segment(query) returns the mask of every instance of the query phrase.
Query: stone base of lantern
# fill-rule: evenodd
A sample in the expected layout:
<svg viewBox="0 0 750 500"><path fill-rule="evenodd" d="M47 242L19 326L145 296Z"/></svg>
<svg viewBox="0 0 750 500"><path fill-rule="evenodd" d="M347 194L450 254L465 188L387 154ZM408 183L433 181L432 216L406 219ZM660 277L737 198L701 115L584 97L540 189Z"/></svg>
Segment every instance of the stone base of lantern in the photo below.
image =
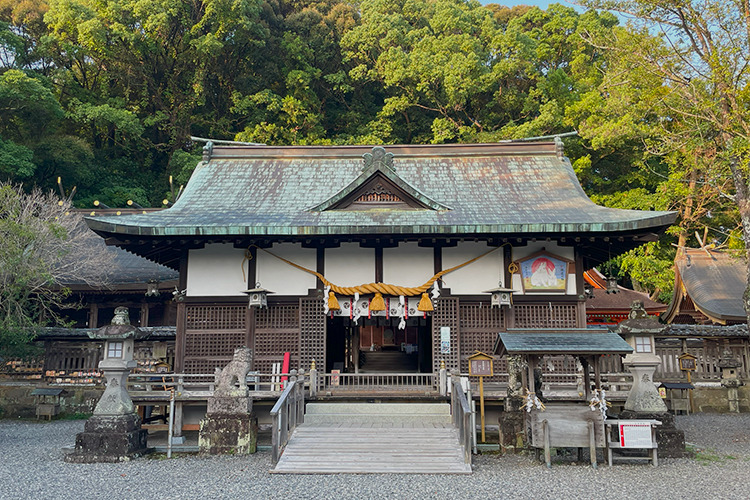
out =
<svg viewBox="0 0 750 500"><path fill-rule="evenodd" d="M110 463L127 461L147 453L147 431L141 428L141 419L135 414L113 416L103 415L94 415L86 422L84 431L76 436L76 443L74 452L65 456L65 461L73 463L98 463L103 462Z"/></svg>

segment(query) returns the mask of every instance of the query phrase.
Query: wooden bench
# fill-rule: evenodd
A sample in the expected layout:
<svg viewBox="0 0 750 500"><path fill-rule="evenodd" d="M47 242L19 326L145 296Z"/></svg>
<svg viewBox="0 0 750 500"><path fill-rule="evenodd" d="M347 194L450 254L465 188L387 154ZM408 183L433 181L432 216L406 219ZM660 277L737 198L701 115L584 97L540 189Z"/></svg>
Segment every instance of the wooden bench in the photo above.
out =
<svg viewBox="0 0 750 500"><path fill-rule="evenodd" d="M613 450L634 449L648 450L648 456L618 456L617 459L629 461L649 459L654 467L658 465L658 444L656 439L655 428L662 423L657 420L636 420L607 420L605 423L607 427L606 437L607 439L608 461L610 468L613 463ZM612 439L613 432L616 432L616 439Z"/></svg>
<svg viewBox="0 0 750 500"><path fill-rule="evenodd" d="M538 449L544 449L545 464L551 468L551 448L560 447L589 448L591 465L597 469L596 447L606 447L603 416L600 411L592 411L588 405L559 403L548 403L545 411L532 410L527 416L530 420L531 436L531 446Z"/></svg>

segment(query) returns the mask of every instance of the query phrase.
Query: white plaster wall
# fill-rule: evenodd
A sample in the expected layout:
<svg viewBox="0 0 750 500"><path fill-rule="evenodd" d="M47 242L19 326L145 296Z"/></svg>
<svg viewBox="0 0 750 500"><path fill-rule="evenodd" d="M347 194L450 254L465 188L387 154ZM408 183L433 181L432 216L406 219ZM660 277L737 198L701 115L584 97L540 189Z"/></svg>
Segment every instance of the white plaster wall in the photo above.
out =
<svg viewBox="0 0 750 500"><path fill-rule="evenodd" d="M434 252L432 248L421 247L415 242L401 243L397 248L383 248L383 279L384 283L409 287L414 287L422 285L434 275Z"/></svg>
<svg viewBox="0 0 750 500"><path fill-rule="evenodd" d="M286 295L307 295L309 289L316 288L316 276L300 270L286 263L262 250L257 250L257 262L256 279L263 288L273 291L275 296ZM285 243L273 245L268 251L307 269L316 271L316 250L312 248L303 248L300 244Z"/></svg>
<svg viewBox="0 0 750 500"><path fill-rule="evenodd" d="M247 262L243 263L244 255L244 250L240 248L234 248L232 244L210 244L201 249L193 249L189 251L187 279L187 296L243 296L242 291L247 290L247 283L242 271L243 265L247 274Z"/></svg>
<svg viewBox="0 0 750 500"><path fill-rule="evenodd" d="M361 248L358 243L343 243L339 248L325 248L325 277L331 282L339 286L355 286L363 284L371 283L375 281L375 251L371 248Z"/></svg>
<svg viewBox="0 0 750 500"><path fill-rule="evenodd" d="M498 249L474 262L448 274L443 277L443 286L449 288L454 295L477 295L486 290L497 287L503 278L503 249ZM456 247L447 247L442 249L442 268L447 269L465 262L486 252L492 248L483 242L459 242Z"/></svg>
<svg viewBox="0 0 750 500"><path fill-rule="evenodd" d="M512 252L513 261L517 261L537 252L544 250L552 254L557 255L572 261L575 260L574 248L569 246L558 246L557 242L547 241L539 241L535 242L530 242L525 246L513 247Z"/></svg>
<svg viewBox="0 0 750 500"><path fill-rule="evenodd" d="M522 247L514 247L512 251L513 260L516 261L543 250L547 252L567 259L573 261L575 260L575 252L573 247L563 246L558 246L557 242L543 241L531 242L527 245ZM566 295L576 295L576 277L575 273L569 273L567 283ZM521 278L519 274L514 274L512 278L513 285L512 287L517 295L523 295ZM560 292L544 294L534 293L528 295L562 295Z"/></svg>

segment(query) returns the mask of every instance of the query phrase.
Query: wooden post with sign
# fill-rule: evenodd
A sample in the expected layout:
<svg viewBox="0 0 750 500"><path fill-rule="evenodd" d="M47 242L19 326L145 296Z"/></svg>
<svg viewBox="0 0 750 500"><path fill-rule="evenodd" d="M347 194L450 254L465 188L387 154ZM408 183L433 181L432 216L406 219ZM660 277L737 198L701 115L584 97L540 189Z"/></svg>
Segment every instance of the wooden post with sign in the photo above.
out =
<svg viewBox="0 0 750 500"><path fill-rule="evenodd" d="M690 385L692 383L691 378L691 372L697 370L697 357L694 356L688 353L684 353L678 357L680 370L685 371L687 376L687 381ZM688 388L690 411L693 414L695 411L694 407L693 392L692 388Z"/></svg>
<svg viewBox="0 0 750 500"><path fill-rule="evenodd" d="M482 442L485 443L485 408L484 403L483 380L484 376L493 376L493 357L478 351L476 353L468 357L469 365L469 376L479 376L480 402L481 438Z"/></svg>

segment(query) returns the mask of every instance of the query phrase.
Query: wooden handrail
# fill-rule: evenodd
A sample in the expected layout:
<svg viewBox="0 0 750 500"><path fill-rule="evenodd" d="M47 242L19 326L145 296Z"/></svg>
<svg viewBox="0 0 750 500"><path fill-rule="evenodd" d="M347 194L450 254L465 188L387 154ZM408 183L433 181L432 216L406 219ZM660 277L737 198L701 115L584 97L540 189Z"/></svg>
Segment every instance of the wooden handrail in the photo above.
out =
<svg viewBox="0 0 750 500"><path fill-rule="evenodd" d="M471 418L472 412L465 394L461 385L459 377L452 377L451 403L451 407L453 423L459 431L459 437L464 453L464 459L466 464L471 464L472 458L472 442L473 430L471 427Z"/></svg>
<svg viewBox="0 0 750 500"><path fill-rule="evenodd" d="M296 370L292 370L290 381L273 407L270 413L272 420L272 461L273 465L277 464L290 437L295 428L304 421L304 406L305 402L304 385L304 376L297 377Z"/></svg>

